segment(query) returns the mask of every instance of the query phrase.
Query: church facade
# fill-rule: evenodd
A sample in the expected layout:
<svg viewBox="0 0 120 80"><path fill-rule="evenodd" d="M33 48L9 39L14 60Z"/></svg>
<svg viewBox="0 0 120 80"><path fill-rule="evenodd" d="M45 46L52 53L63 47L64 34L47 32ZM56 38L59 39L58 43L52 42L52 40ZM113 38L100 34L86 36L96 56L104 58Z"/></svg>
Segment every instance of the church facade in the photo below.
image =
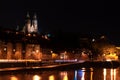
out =
<svg viewBox="0 0 120 80"><path fill-rule="evenodd" d="M31 20L31 18L29 14L30 13L27 13L26 20L25 19L25 24L22 31L25 33L29 33L27 34L32 33L38 33L39 32L38 29L38 24L37 15L35 13L33 16Z"/></svg>

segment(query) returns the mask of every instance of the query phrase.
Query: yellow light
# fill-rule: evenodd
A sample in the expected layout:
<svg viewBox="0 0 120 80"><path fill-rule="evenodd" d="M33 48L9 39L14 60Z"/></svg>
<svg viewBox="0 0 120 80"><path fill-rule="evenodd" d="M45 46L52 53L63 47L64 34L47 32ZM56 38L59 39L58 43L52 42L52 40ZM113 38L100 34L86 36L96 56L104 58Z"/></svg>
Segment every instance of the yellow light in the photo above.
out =
<svg viewBox="0 0 120 80"><path fill-rule="evenodd" d="M114 77L113 73L113 69L111 69L111 80L113 80L113 75Z"/></svg>
<svg viewBox="0 0 120 80"><path fill-rule="evenodd" d="M28 34L28 36L31 36L31 34Z"/></svg>
<svg viewBox="0 0 120 80"><path fill-rule="evenodd" d="M53 53L53 51L50 52Z"/></svg>
<svg viewBox="0 0 120 80"><path fill-rule="evenodd" d="M4 48L4 51L8 50L6 49L8 48Z"/></svg>
<svg viewBox="0 0 120 80"><path fill-rule="evenodd" d="M105 56L106 59L109 60L118 60L118 56L114 53L115 54L110 54Z"/></svg>
<svg viewBox="0 0 120 80"><path fill-rule="evenodd" d="M57 54L53 53L52 52L52 57L53 59L57 58Z"/></svg>
<svg viewBox="0 0 120 80"><path fill-rule="evenodd" d="M64 80L68 80L68 76L66 74L63 79Z"/></svg>
<svg viewBox="0 0 120 80"><path fill-rule="evenodd" d="M12 50L15 52L15 49Z"/></svg>
<svg viewBox="0 0 120 80"><path fill-rule="evenodd" d="M38 51L40 50L36 50L36 53L40 52Z"/></svg>
<svg viewBox="0 0 120 80"><path fill-rule="evenodd" d="M15 76L11 76L11 79L9 80L17 80L19 79Z"/></svg>
<svg viewBox="0 0 120 80"><path fill-rule="evenodd" d="M106 80L106 77L107 71L104 67L103 72L104 80Z"/></svg>
<svg viewBox="0 0 120 80"><path fill-rule="evenodd" d="M62 79L60 80L68 80L68 77L67 72L61 72L60 75Z"/></svg>
<svg viewBox="0 0 120 80"><path fill-rule="evenodd" d="M115 47L118 49L120 49L120 47Z"/></svg>
<svg viewBox="0 0 120 80"><path fill-rule="evenodd" d="M41 80L41 77L38 75L34 75L33 78L33 80Z"/></svg>
<svg viewBox="0 0 120 80"><path fill-rule="evenodd" d="M114 69L114 80L116 80L116 69Z"/></svg>
<svg viewBox="0 0 120 80"><path fill-rule="evenodd" d="M116 80L116 69L111 69L111 80Z"/></svg>
<svg viewBox="0 0 120 80"><path fill-rule="evenodd" d="M90 68L90 80L93 80L93 68Z"/></svg>
<svg viewBox="0 0 120 80"><path fill-rule="evenodd" d="M49 80L55 80L54 75L50 75L49 78Z"/></svg>
<svg viewBox="0 0 120 80"><path fill-rule="evenodd" d="M93 80L93 71L91 71L90 74L90 80Z"/></svg>

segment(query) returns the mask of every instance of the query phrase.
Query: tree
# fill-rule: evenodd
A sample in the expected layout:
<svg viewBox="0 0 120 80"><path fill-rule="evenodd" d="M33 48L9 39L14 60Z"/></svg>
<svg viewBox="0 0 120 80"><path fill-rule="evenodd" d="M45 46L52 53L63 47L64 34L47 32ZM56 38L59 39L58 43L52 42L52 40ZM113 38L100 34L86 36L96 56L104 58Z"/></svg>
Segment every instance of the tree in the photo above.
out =
<svg viewBox="0 0 120 80"><path fill-rule="evenodd" d="M101 38L97 41L92 44L92 47L93 51L91 52L95 52L93 54L97 56L95 57L100 56L114 53L117 54L118 54L118 50L117 50L115 45L110 43L107 39L102 36L102 38Z"/></svg>

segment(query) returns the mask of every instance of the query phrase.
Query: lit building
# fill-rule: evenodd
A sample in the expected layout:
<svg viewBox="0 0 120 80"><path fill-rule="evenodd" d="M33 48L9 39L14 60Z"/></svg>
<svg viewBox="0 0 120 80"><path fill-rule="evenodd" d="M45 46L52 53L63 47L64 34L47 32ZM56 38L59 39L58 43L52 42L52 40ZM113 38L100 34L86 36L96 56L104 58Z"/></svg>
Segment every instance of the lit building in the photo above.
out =
<svg viewBox="0 0 120 80"><path fill-rule="evenodd" d="M5 30L1 30L0 33L1 34L0 41L0 59L17 59L15 60L22 59L27 59L38 60L50 58L52 56L48 57L50 55L46 55L50 53L51 49L49 49L45 47L43 47L43 45L47 45L46 41L49 39L43 38L41 34L39 34L38 27L37 15L35 13L31 21L29 13L27 13L27 18L26 16L25 24L22 30L22 33L20 29L19 31L19 27L18 25L16 31L14 30L9 30L11 29Z"/></svg>
<svg viewBox="0 0 120 80"><path fill-rule="evenodd" d="M32 20L31 21L30 16L28 12L27 14L25 24L23 28L23 32L25 33L29 33L27 34L32 33L38 33L38 26L37 15L35 13Z"/></svg>

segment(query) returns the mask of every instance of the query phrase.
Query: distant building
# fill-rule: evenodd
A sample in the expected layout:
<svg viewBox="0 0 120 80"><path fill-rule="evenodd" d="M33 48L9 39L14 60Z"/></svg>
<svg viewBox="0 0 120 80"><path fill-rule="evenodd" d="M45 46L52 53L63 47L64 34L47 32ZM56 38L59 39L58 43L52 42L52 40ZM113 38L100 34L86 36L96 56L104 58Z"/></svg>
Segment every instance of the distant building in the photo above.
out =
<svg viewBox="0 0 120 80"><path fill-rule="evenodd" d="M27 34L32 33L38 33L38 26L37 15L35 13L34 15L32 19L32 21L29 14L30 13L27 13L26 20L25 19L25 24L22 31L25 33L29 33Z"/></svg>

